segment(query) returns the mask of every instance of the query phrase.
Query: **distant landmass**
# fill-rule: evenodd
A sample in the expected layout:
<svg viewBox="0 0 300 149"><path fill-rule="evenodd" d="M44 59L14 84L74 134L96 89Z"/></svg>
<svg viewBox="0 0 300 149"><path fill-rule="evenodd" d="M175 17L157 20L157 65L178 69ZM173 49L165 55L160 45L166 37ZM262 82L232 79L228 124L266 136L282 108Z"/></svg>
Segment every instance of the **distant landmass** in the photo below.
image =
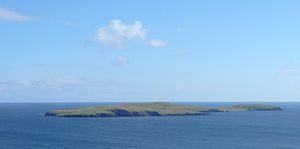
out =
<svg viewBox="0 0 300 149"><path fill-rule="evenodd" d="M215 108L203 106L185 105L171 103L165 102L151 102L149 103L131 103L119 104L108 106L86 107L75 109L70 109L52 110L45 113L45 116L64 117L125 117L160 116L177 116L200 115L207 115L213 112L220 112L243 111L273 111L282 110L279 106L275 106L256 104L243 104L231 106L227 106Z"/></svg>

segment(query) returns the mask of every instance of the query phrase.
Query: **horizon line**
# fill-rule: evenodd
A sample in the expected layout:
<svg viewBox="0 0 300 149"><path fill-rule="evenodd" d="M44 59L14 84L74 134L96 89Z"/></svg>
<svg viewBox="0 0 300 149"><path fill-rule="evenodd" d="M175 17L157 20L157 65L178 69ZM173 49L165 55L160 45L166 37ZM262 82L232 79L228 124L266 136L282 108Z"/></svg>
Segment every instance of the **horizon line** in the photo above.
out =
<svg viewBox="0 0 300 149"><path fill-rule="evenodd" d="M156 102L164 102L183 103L188 102L193 103L235 103L233 102L238 103L300 103L300 101L26 101L18 102L20 101L6 102L8 101L2 102L0 100L0 104L4 104L9 103L7 104L22 103L139 103Z"/></svg>

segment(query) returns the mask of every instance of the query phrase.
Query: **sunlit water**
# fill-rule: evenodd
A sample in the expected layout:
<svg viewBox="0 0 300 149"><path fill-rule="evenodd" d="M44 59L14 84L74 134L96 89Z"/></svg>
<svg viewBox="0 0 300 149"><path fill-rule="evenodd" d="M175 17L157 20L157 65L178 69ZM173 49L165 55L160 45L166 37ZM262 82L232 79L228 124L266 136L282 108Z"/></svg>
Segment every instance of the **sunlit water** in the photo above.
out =
<svg viewBox="0 0 300 149"><path fill-rule="evenodd" d="M108 103L54 103L48 104L44 103L24 104L0 104L0 149L103 149L194 149L262 149L300 149L300 103L268 103L274 105L280 105L285 111L259 112L242 112L214 113L208 116L190 116L158 117L99 118L66 118L44 117L43 114L50 109L68 108L95 105L110 104ZM215 106L235 103L188 103L186 104L207 105Z"/></svg>

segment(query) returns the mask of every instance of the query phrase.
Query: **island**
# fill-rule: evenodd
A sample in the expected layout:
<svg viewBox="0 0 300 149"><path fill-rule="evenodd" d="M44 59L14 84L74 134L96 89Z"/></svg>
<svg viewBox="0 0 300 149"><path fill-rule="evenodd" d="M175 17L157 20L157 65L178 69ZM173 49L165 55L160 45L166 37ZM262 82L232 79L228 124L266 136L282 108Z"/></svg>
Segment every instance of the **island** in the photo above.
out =
<svg viewBox="0 0 300 149"><path fill-rule="evenodd" d="M282 110L282 108L275 106L256 104L243 104L231 106L215 107L200 106L179 104L164 102L151 102L149 103L131 103L117 104L108 106L104 106L86 107L75 109L68 109L52 110L45 113L45 116L64 117L125 117L160 116L179 116L200 115L208 115L213 112L220 112L243 111L275 111Z"/></svg>

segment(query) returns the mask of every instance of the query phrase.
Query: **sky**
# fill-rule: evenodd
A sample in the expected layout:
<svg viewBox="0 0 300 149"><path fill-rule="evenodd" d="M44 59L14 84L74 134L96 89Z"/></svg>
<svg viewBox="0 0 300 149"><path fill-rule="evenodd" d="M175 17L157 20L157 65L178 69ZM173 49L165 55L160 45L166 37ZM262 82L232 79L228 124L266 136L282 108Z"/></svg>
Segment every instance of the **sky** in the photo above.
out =
<svg viewBox="0 0 300 149"><path fill-rule="evenodd" d="M67 102L154 101L203 101L207 102L220 101L254 102L293 101L300 101L300 1L292 0L250 0L246 1L234 0L212 0L208 1L192 0L188 1L170 0L161 1L157 0L150 1L128 0L124 1L116 0L105 1L97 0L26 0L26 2L18 0L0 0L0 102Z"/></svg>

